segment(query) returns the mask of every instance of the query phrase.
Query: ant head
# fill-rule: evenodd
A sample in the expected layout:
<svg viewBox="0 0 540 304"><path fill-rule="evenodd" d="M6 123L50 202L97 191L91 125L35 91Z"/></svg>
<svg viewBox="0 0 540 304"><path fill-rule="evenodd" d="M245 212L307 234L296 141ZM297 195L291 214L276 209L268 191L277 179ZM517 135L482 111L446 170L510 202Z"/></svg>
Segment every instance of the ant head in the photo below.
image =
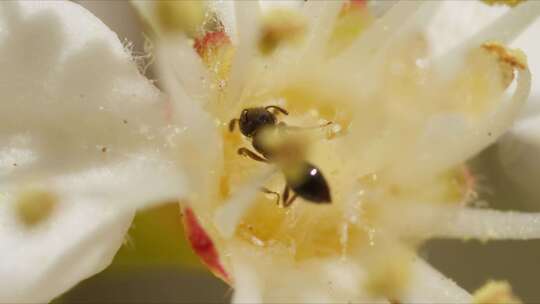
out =
<svg viewBox="0 0 540 304"><path fill-rule="evenodd" d="M243 110L240 116L239 121L239 126L242 134L248 137L252 137L256 132L264 127L269 126L275 125L277 120L275 114L262 107L260 108L248 108Z"/></svg>

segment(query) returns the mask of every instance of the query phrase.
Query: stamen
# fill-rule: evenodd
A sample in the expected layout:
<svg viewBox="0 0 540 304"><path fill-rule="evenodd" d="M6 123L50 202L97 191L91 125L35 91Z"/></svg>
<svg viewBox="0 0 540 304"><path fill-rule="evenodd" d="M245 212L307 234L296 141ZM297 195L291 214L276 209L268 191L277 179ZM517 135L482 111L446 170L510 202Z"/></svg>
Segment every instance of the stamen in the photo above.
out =
<svg viewBox="0 0 540 304"><path fill-rule="evenodd" d="M231 303L263 303L262 296L262 289L261 285L264 286L264 284L261 284L259 277L255 268L250 266L252 265L241 260L232 260L232 269L234 269L235 286L235 290L233 298Z"/></svg>
<svg viewBox="0 0 540 304"><path fill-rule="evenodd" d="M432 237L441 238L446 238L477 239L485 241L490 240L504 240L508 239L515 240L519 240L540 239L540 213L523 213L519 212L477 209L465 208L456 212L455 217L447 224L436 229L433 233Z"/></svg>
<svg viewBox="0 0 540 304"><path fill-rule="evenodd" d="M473 304L518 304L522 303L518 298L513 295L511 286L508 282L504 281L490 281L481 288L474 293Z"/></svg>
<svg viewBox="0 0 540 304"><path fill-rule="evenodd" d="M416 175L429 176L459 165L465 160L470 158L495 141L510 127L518 115L529 95L531 87L531 75L529 69L518 69L517 86L512 96L507 101L501 101L499 108L489 115L486 115L479 123L467 123L462 115L457 115L462 121L454 124L455 130L450 129L436 138L427 139L422 139L416 151L416 160L410 162L410 164L414 164ZM409 169L399 166L392 173L396 178L403 177L404 172L410 172ZM423 152L429 150L429 155Z"/></svg>
<svg viewBox="0 0 540 304"><path fill-rule="evenodd" d="M481 0L484 2L488 4L489 5L505 5L513 7L516 6L525 1L526 0Z"/></svg>
<svg viewBox="0 0 540 304"><path fill-rule="evenodd" d="M414 263L412 273L411 281L408 289L404 296L399 299L400 302L405 303L471 303L472 299L471 295L451 280L436 270L422 259L417 258Z"/></svg>

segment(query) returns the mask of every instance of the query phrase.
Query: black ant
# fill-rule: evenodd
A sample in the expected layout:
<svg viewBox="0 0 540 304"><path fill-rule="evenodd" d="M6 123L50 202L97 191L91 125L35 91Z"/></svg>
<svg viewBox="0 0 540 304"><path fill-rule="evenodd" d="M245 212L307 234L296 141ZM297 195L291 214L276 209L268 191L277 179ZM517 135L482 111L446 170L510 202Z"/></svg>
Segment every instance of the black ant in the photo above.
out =
<svg viewBox="0 0 540 304"><path fill-rule="evenodd" d="M314 165L302 159L302 153L296 153L298 149L298 145L294 143L284 144L276 144L274 140L268 140L272 137L282 139L285 132L295 129L295 127L290 127L282 122L278 122L277 115L280 114L288 115L289 113L284 109L279 106L272 106L249 108L243 109L239 118L232 119L229 124L229 131L234 131L235 126L238 122L241 133L252 140L252 146L260 155L244 147L238 149L238 154L261 162L279 164L285 177L286 184L282 194L283 207L289 207L298 196L310 202L319 204L331 202L331 198L329 186L320 169ZM280 200L280 194L262 187L263 192L276 195L278 203ZM290 197L288 196L291 190L295 193Z"/></svg>

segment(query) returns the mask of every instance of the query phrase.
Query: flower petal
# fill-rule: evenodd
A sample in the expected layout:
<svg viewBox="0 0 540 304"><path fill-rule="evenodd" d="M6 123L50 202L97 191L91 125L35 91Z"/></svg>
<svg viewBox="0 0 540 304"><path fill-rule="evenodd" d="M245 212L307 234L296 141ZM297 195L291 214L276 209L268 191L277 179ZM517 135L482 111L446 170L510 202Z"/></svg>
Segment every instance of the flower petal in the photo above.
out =
<svg viewBox="0 0 540 304"><path fill-rule="evenodd" d="M533 74L531 95L525 109L523 114L526 116L536 115L540 114L540 77L538 77L538 73L540 73L540 45L535 38L540 36L540 18L537 17L536 21L525 30L516 40L512 42L511 46L522 49L528 57L528 65Z"/></svg>
<svg viewBox="0 0 540 304"><path fill-rule="evenodd" d="M80 281L106 267L121 244L135 209L151 203L178 198L185 190L181 172L174 161L179 152L178 139L182 133L182 129L166 125L166 101L156 88L142 76L117 36L89 12L71 2L6 2L0 2L0 118L2 125L0 131L0 191L2 198L0 204L0 302L47 302ZM48 203L46 211L32 209Z"/></svg>
<svg viewBox="0 0 540 304"><path fill-rule="evenodd" d="M450 1L446 0L441 6L426 29L427 38L430 42L431 50L434 56L442 55L454 48L471 36L479 31L509 9L503 6L489 6L479 1Z"/></svg>
<svg viewBox="0 0 540 304"><path fill-rule="evenodd" d="M61 2L42 4L27 2L3 2L1 12L4 21L1 25L0 60L2 67L0 74L0 119L3 125L0 131L1 155L23 162L3 163L2 173L9 169L9 182L28 180L55 173L60 173L112 163L135 151L148 151L161 154L168 143L166 136L174 136L175 130L167 128L164 120L166 103L157 89L138 73L137 68L115 34L89 13L77 5ZM0 183L5 183L8 177L4 174L0 179Z"/></svg>
<svg viewBox="0 0 540 304"><path fill-rule="evenodd" d="M236 104L241 95L244 83L248 76L257 50L256 45L256 41L259 25L260 5L258 1L240 1L235 3L235 10L237 38L236 50L232 61L230 74L228 83L227 98L232 104Z"/></svg>
<svg viewBox="0 0 540 304"><path fill-rule="evenodd" d="M3 198L0 205L0 249L2 253L0 265L0 279L3 283L0 287L0 302L7 303L24 302L31 303L48 302L80 281L102 270L110 264L114 255L121 245L133 217L133 212L120 211L110 206L99 204L102 199L96 200L90 196L72 198L70 194L64 194L58 199L56 210L46 222L36 227L26 227L17 220L15 212L16 197L5 194L9 199Z"/></svg>

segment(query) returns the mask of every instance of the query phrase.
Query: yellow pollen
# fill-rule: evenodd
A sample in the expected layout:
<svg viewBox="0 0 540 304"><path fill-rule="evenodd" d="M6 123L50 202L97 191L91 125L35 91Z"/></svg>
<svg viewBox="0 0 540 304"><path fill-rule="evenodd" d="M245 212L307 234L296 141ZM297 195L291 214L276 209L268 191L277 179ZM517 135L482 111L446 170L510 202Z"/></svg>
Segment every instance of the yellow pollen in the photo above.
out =
<svg viewBox="0 0 540 304"><path fill-rule="evenodd" d="M282 9L276 9L266 14L261 31L258 46L260 52L264 55L270 55L278 47L282 44L288 42L293 42L298 40L302 37L306 30L306 23L303 17L297 11Z"/></svg>
<svg viewBox="0 0 540 304"><path fill-rule="evenodd" d="M188 0L177 1L169 0L162 0L160 1L156 1L155 11L158 21L165 32L184 32L193 38L204 22L205 12L204 2L195 0L194 1Z"/></svg>
<svg viewBox="0 0 540 304"><path fill-rule="evenodd" d="M368 10L362 7L355 7L350 5L345 5L335 23L329 42L329 50L330 55L335 55L350 45L373 21L373 17L370 15Z"/></svg>
<svg viewBox="0 0 540 304"><path fill-rule="evenodd" d="M16 211L19 219L26 227L32 227L43 222L45 220L50 217L58 203L58 199L56 195L50 192L43 190L27 190L19 195L16 204Z"/></svg>
<svg viewBox="0 0 540 304"><path fill-rule="evenodd" d="M511 286L508 282L502 281L490 281L474 293L473 304L518 304L522 303L512 292Z"/></svg>
<svg viewBox="0 0 540 304"><path fill-rule="evenodd" d="M481 46L486 50L496 55L500 61L508 64L515 68L524 69L527 67L527 59L525 54L521 50L517 49L510 49L501 44L497 42L486 42Z"/></svg>
<svg viewBox="0 0 540 304"><path fill-rule="evenodd" d="M507 6L514 7L520 4L521 3L527 1L525 0L482 0L483 2L488 4L489 5L505 5Z"/></svg>

